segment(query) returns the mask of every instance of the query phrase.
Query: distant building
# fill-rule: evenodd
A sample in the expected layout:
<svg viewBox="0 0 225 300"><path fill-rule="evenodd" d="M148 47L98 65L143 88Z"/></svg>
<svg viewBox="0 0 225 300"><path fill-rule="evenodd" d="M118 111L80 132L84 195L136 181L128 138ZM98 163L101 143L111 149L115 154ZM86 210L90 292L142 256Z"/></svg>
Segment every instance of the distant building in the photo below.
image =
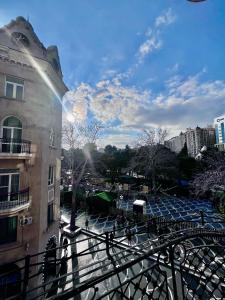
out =
<svg viewBox="0 0 225 300"><path fill-rule="evenodd" d="M214 123L216 139L216 143L215 144L217 148L221 151L224 151L225 149L225 115L218 117L214 119Z"/></svg>
<svg viewBox="0 0 225 300"><path fill-rule="evenodd" d="M98 152L103 153L105 152L105 149L103 148L98 148Z"/></svg>
<svg viewBox="0 0 225 300"><path fill-rule="evenodd" d="M171 150L172 151L176 153L179 153L182 149L183 148L186 141L186 137L185 133L181 132L179 136L176 136L167 141L165 141L165 146Z"/></svg>
<svg viewBox="0 0 225 300"><path fill-rule="evenodd" d="M215 142L215 129L211 126L206 127L208 128L201 128L197 126L195 129L187 128L186 134L186 138L187 148L189 156L196 157L204 145L208 148L210 148L214 146Z"/></svg>
<svg viewBox="0 0 225 300"><path fill-rule="evenodd" d="M18 17L0 30L0 265L9 263L26 255L44 250L48 240L53 235L58 235L58 223L60 215L60 176L61 154L61 135L62 107L60 100L67 90L63 81L58 52L56 46L45 48L36 35L31 24L22 17Z"/></svg>

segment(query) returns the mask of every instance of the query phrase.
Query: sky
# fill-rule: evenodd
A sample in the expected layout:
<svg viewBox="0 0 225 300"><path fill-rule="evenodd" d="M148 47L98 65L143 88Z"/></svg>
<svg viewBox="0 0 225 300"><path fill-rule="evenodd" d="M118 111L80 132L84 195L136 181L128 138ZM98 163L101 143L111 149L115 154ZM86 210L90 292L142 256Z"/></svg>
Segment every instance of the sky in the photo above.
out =
<svg viewBox="0 0 225 300"><path fill-rule="evenodd" d="M63 100L68 108L80 122L99 122L104 126L98 144L101 148L109 143L123 148L126 144L132 145L144 129L161 127L168 130L168 138L176 135L188 127L212 125L215 117L225 114L225 5L224 0L207 0L201 3L195 4L185 0L47 0L0 0L0 27L20 15L29 19L37 35L45 46L54 45L58 46L64 80L69 89Z"/></svg>

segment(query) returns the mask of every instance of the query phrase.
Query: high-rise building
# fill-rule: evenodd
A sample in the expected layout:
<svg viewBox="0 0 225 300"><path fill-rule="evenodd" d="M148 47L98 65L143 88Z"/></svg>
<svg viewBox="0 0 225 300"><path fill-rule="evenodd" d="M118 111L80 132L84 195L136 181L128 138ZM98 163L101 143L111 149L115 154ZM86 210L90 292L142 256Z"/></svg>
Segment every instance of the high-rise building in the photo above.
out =
<svg viewBox="0 0 225 300"><path fill-rule="evenodd" d="M205 128L201 128L197 126L195 129L187 128L186 135L186 139L188 154L193 157L196 157L204 145L208 148L213 147L215 143L215 129L211 126L209 126Z"/></svg>
<svg viewBox="0 0 225 300"><path fill-rule="evenodd" d="M22 17L18 17L0 30L0 265L5 264L24 256L44 249L49 238L53 235L58 233L60 184L62 107L61 100L67 89L63 81L57 47L53 46L46 48L39 40L30 23Z"/></svg>
<svg viewBox="0 0 225 300"><path fill-rule="evenodd" d="M186 137L185 133L181 132L180 135L174 137L169 140L165 141L165 146L171 150L172 151L176 153L179 153L182 149L183 148L186 141Z"/></svg>
<svg viewBox="0 0 225 300"><path fill-rule="evenodd" d="M224 151L225 149L225 115L218 117L214 119L215 132L216 136L216 146L220 151Z"/></svg>

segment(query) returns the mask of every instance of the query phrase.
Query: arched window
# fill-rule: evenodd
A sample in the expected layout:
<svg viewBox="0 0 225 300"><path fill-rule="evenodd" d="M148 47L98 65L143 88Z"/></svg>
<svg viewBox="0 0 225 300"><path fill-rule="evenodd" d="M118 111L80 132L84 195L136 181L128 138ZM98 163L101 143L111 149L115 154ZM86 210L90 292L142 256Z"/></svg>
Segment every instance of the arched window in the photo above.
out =
<svg viewBox="0 0 225 300"><path fill-rule="evenodd" d="M11 153L20 153L21 151L21 147L22 129L22 125L21 121L17 118L13 116L11 116L6 118L3 122L2 129L2 140L3 138L2 147L2 152Z"/></svg>
<svg viewBox="0 0 225 300"><path fill-rule="evenodd" d="M22 125L21 121L17 118L13 116L9 116L11 117L8 117L4 120L3 125L3 126L17 128L22 129Z"/></svg>

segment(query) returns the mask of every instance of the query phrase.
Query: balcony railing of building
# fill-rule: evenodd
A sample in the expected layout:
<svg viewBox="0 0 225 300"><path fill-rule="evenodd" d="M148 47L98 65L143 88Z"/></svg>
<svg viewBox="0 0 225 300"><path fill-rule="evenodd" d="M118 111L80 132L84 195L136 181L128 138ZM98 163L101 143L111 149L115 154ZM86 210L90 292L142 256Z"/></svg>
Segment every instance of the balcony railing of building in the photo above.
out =
<svg viewBox="0 0 225 300"><path fill-rule="evenodd" d="M93 235L67 245L71 248L71 255L67 256L64 246L57 247L56 240L51 242L44 252L29 255L12 263L10 268L4 269L0 276L0 286L3 299L41 299L46 298L57 300L71 299L76 297L95 300L100 299L156 299L160 300L169 299L181 300L188 299L224 299L225 289L224 277L225 271L224 267L225 249L225 231L207 230L203 228L196 228L177 232L146 241L136 246L129 246L124 250L116 240L110 241L107 233ZM98 258L84 266L84 262L86 258L90 260L96 254ZM74 267L67 271L67 265ZM20 266L15 271L15 265ZM95 244L90 243L96 239ZM37 283L32 286L32 281ZM85 247L79 245L85 243Z"/></svg>
<svg viewBox="0 0 225 300"><path fill-rule="evenodd" d="M29 204L29 188L25 188L27 189L24 189L15 193L5 194L0 194L0 210L6 210L15 208Z"/></svg>
<svg viewBox="0 0 225 300"><path fill-rule="evenodd" d="M31 146L31 142L26 140L16 139L14 139L0 138L0 153L20 154L30 154Z"/></svg>

